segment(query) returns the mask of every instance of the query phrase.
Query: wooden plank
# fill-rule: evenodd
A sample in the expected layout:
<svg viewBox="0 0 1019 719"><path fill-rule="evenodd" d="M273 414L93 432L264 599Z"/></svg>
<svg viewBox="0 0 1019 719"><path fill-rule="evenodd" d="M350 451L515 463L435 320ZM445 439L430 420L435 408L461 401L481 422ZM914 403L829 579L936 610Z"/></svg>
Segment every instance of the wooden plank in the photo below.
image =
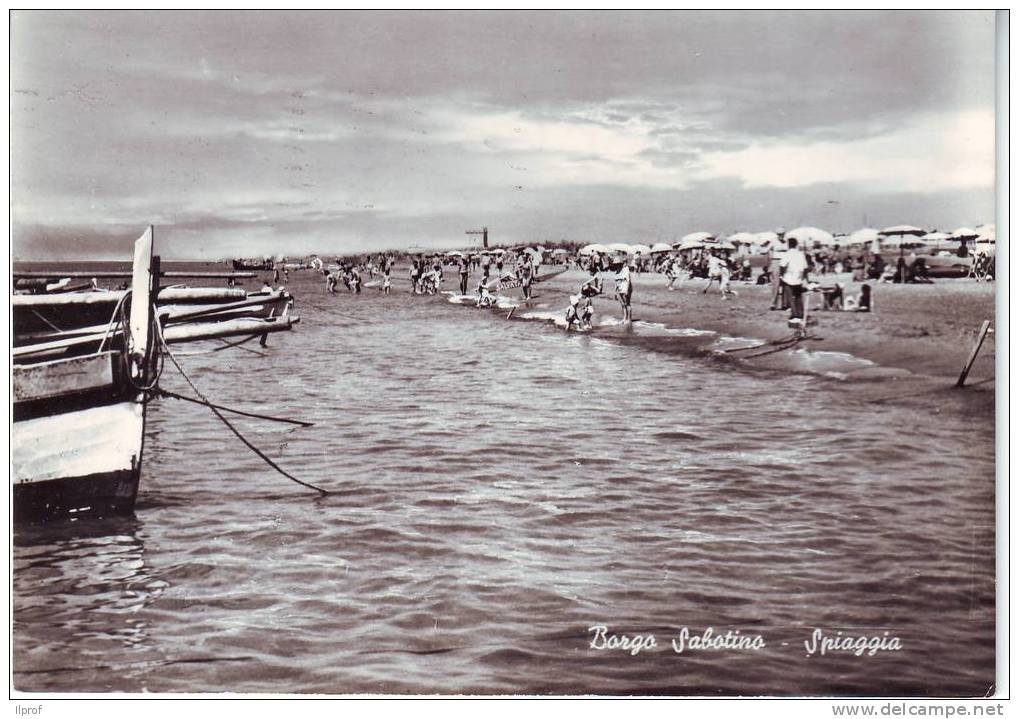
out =
<svg viewBox="0 0 1019 719"><path fill-rule="evenodd" d="M15 347L12 352L15 359L51 352L62 351L77 345L101 342L106 333L104 327L102 332L77 336L72 336L47 342L38 343ZM110 333L111 336L122 331L118 329Z"/></svg>
<svg viewBox="0 0 1019 719"><path fill-rule="evenodd" d="M16 271L11 274L16 279L37 279L52 280L64 278L79 279L128 279L133 277L133 273L126 271L69 271L65 272L27 271L18 272ZM217 279L248 279L256 277L256 272L242 272L232 271L216 272L162 271L159 276L165 278L183 279L188 278Z"/></svg>
<svg viewBox="0 0 1019 719"><path fill-rule="evenodd" d="M115 304L125 295L126 291L91 291L59 294L13 295L11 299L14 307L23 307L40 308L54 306L104 304ZM242 300L248 295L243 288L213 288L167 287L160 290L156 300L160 302L176 302L222 300Z"/></svg>
<svg viewBox="0 0 1019 719"><path fill-rule="evenodd" d="M169 344L233 336L263 334L290 330L293 323L298 322L300 318L292 317L279 317L270 319L243 318L218 322L190 323L169 326L164 329L163 335L165 340Z"/></svg>
<svg viewBox="0 0 1019 719"><path fill-rule="evenodd" d="M11 423L11 475L13 484L29 483L55 479L86 476L106 472L130 470L140 462L144 424L144 406L140 401L120 403Z"/></svg>
<svg viewBox="0 0 1019 719"><path fill-rule="evenodd" d="M990 328L991 320L984 320L978 333L978 337L969 357L956 383L956 387L962 388L974 363Z"/></svg>
<svg viewBox="0 0 1019 719"><path fill-rule="evenodd" d="M110 386L114 384L113 362L114 352L105 352L101 354L52 361L28 365L12 365L13 394L15 403L42 399L78 393Z"/></svg>
<svg viewBox="0 0 1019 719"><path fill-rule="evenodd" d="M152 280L153 229L151 225L135 243L132 279L132 297L129 323L131 339L131 355L139 361L147 352L149 340L149 329L151 316L150 307L150 295Z"/></svg>

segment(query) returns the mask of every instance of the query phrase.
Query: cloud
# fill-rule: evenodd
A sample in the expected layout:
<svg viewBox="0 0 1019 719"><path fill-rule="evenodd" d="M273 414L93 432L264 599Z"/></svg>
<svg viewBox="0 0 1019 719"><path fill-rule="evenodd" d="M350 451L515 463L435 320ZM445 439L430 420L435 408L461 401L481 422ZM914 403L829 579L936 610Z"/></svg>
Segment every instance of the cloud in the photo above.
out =
<svg viewBox="0 0 1019 719"><path fill-rule="evenodd" d="M980 110L926 115L881 135L853 140L806 142L776 141L760 143L737 152L707 152L702 157L705 176L736 177L749 187L767 186L789 188L821 183L850 182L879 191L932 192L947 190L994 187L994 114Z"/></svg>

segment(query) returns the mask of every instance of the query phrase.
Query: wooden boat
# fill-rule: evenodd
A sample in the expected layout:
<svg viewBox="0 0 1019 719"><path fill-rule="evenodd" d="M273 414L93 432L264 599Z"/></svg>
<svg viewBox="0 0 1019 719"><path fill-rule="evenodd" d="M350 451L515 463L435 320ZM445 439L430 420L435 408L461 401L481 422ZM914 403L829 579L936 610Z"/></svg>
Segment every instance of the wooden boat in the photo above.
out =
<svg viewBox="0 0 1019 719"><path fill-rule="evenodd" d="M275 267L274 262L270 259L233 259L232 264L233 270L246 271L272 271Z"/></svg>
<svg viewBox="0 0 1019 719"><path fill-rule="evenodd" d="M18 523L128 513L133 511L141 474L146 407L157 386L163 345L242 335L257 336L290 329L297 318L289 316L294 298L282 291L249 294L234 288L160 288L159 257L152 254L153 235L151 226L135 244L131 291L85 291L13 296L13 423L11 429L11 456L14 518Z"/></svg>

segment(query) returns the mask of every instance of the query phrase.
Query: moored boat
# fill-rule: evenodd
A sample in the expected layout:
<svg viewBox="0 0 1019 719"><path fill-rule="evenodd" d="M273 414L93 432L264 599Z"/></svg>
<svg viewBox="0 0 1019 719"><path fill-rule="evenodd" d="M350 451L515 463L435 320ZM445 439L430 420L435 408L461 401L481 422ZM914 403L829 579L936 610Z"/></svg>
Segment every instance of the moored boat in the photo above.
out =
<svg viewBox="0 0 1019 719"><path fill-rule="evenodd" d="M159 257L152 254L153 235L151 227L136 243L130 290L116 291L89 290L48 294L15 295L12 299L14 339L12 348L13 422L10 433L14 521L29 522L129 513L134 509L141 473L147 404L157 391L163 353L169 344L247 335L255 337L290 329L297 318L289 316L294 300L285 290L248 293L236 288L160 287Z"/></svg>

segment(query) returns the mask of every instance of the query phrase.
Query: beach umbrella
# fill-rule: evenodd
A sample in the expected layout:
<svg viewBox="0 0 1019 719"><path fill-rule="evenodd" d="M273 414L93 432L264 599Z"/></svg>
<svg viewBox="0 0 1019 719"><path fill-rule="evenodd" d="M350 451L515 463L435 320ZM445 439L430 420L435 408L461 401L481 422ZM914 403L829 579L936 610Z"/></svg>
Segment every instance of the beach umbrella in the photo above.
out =
<svg viewBox="0 0 1019 719"><path fill-rule="evenodd" d="M966 227L960 227L953 231L950 235L952 239L963 240L963 239L967 240L976 239L980 233L973 229Z"/></svg>
<svg viewBox="0 0 1019 719"><path fill-rule="evenodd" d="M712 237L704 240L702 243L705 248L713 249L734 250L736 249L735 244L726 239L720 238Z"/></svg>
<svg viewBox="0 0 1019 719"><path fill-rule="evenodd" d="M879 231L873 228L862 228L848 235L848 244L858 244L863 245L870 244L879 239Z"/></svg>
<svg viewBox="0 0 1019 719"><path fill-rule="evenodd" d="M597 244L590 244L585 246L579 250L578 254L583 255L589 255L597 253L600 254L610 254L611 250L604 245L595 243Z"/></svg>
<svg viewBox="0 0 1019 719"><path fill-rule="evenodd" d="M640 244L634 244L636 245L631 245L629 249L632 254L651 254L652 248L646 245Z"/></svg>
<svg viewBox="0 0 1019 719"><path fill-rule="evenodd" d="M994 224L986 224L984 225L980 225L975 229L978 233L977 240L979 242L985 241L996 242L996 229Z"/></svg>
<svg viewBox="0 0 1019 719"><path fill-rule="evenodd" d="M686 235L681 238L681 243L692 242L703 242L708 239L714 237L712 233L700 231L702 232L694 232Z"/></svg>
<svg viewBox="0 0 1019 719"><path fill-rule="evenodd" d="M831 233L815 227L798 227L786 233L785 237L787 241L790 239L796 239L798 243L809 246L815 244L828 245L833 244L833 237Z"/></svg>
<svg viewBox="0 0 1019 719"><path fill-rule="evenodd" d="M879 231L879 235L883 237L898 236L921 236L927 233L925 230L918 227L906 225L899 225L885 228Z"/></svg>
<svg viewBox="0 0 1019 719"><path fill-rule="evenodd" d="M754 234L754 243L760 245L767 245L773 243L778 242L779 238L778 234L772 231L765 231Z"/></svg>
<svg viewBox="0 0 1019 719"><path fill-rule="evenodd" d="M453 250L451 251L446 252L446 256L449 257L463 257L464 253L460 251Z"/></svg>
<svg viewBox="0 0 1019 719"><path fill-rule="evenodd" d="M673 249L673 247L667 243L659 242L654 244L651 248L651 253L671 252Z"/></svg>
<svg viewBox="0 0 1019 719"><path fill-rule="evenodd" d="M609 250L615 253L630 254L631 250L630 246L624 243L612 243L607 246Z"/></svg>
<svg viewBox="0 0 1019 719"><path fill-rule="evenodd" d="M748 232L737 232L727 238L731 243L748 244L754 244L756 241L756 235Z"/></svg>
<svg viewBox="0 0 1019 719"><path fill-rule="evenodd" d="M562 248L559 248L552 251L552 254L557 256L564 255L568 254L567 250Z"/></svg>
<svg viewBox="0 0 1019 719"><path fill-rule="evenodd" d="M682 240L682 241L676 245L676 249L681 250L679 251L694 249L701 249L705 247L705 243L703 241L695 239Z"/></svg>

